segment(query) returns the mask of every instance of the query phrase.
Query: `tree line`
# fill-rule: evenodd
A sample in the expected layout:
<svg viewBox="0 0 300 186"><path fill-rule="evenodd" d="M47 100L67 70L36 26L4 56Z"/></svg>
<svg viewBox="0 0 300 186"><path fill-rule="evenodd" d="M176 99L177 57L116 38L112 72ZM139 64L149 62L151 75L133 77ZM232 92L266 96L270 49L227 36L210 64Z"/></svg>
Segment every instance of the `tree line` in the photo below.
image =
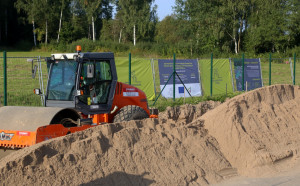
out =
<svg viewBox="0 0 300 186"><path fill-rule="evenodd" d="M159 21L157 14L157 7L154 0L0 0L0 46L22 46L31 47L67 45L83 39L95 47L94 43L109 43L117 48L125 45L129 48L154 51L162 55L172 52L193 56L205 54L212 52L219 53L236 53L246 52L257 54L269 52L282 53L300 48L300 0L247 0L243 1L231 0L177 0L172 14Z"/></svg>

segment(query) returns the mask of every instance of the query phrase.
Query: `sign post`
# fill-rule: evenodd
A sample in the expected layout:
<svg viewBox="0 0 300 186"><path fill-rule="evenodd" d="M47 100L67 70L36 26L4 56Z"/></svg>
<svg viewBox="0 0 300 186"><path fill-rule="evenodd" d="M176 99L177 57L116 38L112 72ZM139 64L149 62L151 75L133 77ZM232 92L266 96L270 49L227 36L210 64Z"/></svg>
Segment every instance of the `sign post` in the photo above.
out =
<svg viewBox="0 0 300 186"><path fill-rule="evenodd" d="M176 66L175 65L176 61L176 57L174 52L173 59L173 74L172 72L173 76L173 101L175 101L175 80Z"/></svg>
<svg viewBox="0 0 300 186"><path fill-rule="evenodd" d="M210 96L212 96L213 90L213 53L211 53L211 65L210 80Z"/></svg>
<svg viewBox="0 0 300 186"><path fill-rule="evenodd" d="M293 71L294 69L293 75L294 73L293 80L293 85L295 85L295 81L296 73L295 75L296 69L296 53L294 53L294 66Z"/></svg>
<svg viewBox="0 0 300 186"><path fill-rule="evenodd" d="M129 85L131 85L131 53L129 53Z"/></svg>
<svg viewBox="0 0 300 186"><path fill-rule="evenodd" d="M270 52L269 59L269 85L271 85L271 65L272 59L272 55Z"/></svg>
<svg viewBox="0 0 300 186"><path fill-rule="evenodd" d="M3 60L4 64L3 62L4 66L2 67L4 67L3 72L4 70L4 106L7 106L7 62L6 51L4 51L3 54Z"/></svg>

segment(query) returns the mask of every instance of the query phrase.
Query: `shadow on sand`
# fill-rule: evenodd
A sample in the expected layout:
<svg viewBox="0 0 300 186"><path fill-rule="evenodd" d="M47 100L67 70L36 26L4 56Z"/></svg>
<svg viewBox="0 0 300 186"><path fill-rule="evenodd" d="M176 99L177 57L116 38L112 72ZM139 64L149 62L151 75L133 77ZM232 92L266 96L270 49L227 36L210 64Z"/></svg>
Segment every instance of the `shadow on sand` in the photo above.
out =
<svg viewBox="0 0 300 186"><path fill-rule="evenodd" d="M153 180L151 180L144 178L144 176L150 174L148 173L144 173L141 175L135 175L129 174L122 172L115 172L105 177L97 179L90 182L89 183L81 184L81 186L92 186L96 185L119 186L147 186L156 182Z"/></svg>

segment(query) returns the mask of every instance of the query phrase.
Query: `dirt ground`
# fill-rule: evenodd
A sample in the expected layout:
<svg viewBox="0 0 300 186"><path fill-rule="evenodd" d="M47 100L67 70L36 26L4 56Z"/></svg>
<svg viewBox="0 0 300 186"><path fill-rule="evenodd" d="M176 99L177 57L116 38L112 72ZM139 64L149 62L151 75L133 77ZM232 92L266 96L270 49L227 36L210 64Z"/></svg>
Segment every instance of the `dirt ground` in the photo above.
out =
<svg viewBox="0 0 300 186"><path fill-rule="evenodd" d="M299 178L300 170L300 166L299 162L287 169L285 168L287 167L281 167L281 169L276 169L279 171L270 175L251 177L241 176L237 176L227 180L225 180L216 184L213 185L218 186L268 186L273 185L273 186L277 185L284 186L298 186L300 182L300 176Z"/></svg>
<svg viewBox="0 0 300 186"><path fill-rule="evenodd" d="M235 184L226 181L236 180L240 183L257 183L246 179L256 179L272 177L299 166L300 130L300 86L284 85L275 85L251 91L233 98L221 104L217 102L204 102L197 105L186 105L168 109L159 115L159 119L150 119L110 124L94 127L84 131L47 141L18 151L0 160L0 185L27 185L31 184L38 185L184 185Z"/></svg>

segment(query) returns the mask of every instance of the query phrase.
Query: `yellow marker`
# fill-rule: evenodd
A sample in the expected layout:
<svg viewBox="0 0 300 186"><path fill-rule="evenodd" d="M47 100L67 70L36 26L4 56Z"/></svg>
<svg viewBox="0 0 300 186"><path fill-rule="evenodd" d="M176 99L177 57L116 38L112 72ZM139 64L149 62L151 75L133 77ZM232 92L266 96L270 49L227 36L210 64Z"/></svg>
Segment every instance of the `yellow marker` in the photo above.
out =
<svg viewBox="0 0 300 186"><path fill-rule="evenodd" d="M88 105L91 105L91 98L89 96L87 99Z"/></svg>

